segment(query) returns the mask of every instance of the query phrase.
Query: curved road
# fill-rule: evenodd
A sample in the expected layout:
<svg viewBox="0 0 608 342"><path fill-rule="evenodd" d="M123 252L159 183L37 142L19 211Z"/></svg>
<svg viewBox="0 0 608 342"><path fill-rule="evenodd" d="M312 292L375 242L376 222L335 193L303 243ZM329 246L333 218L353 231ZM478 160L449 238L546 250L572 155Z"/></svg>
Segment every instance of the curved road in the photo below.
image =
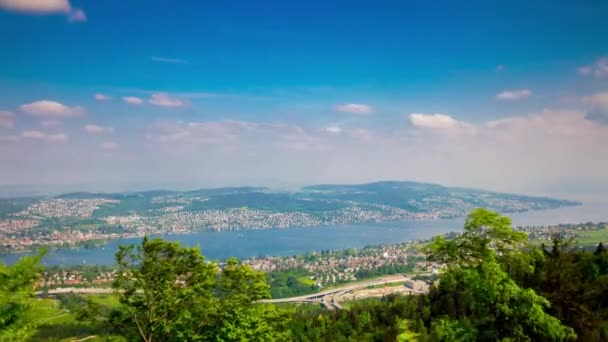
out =
<svg viewBox="0 0 608 342"><path fill-rule="evenodd" d="M354 283L308 295L294 297L274 299L267 299L258 301L258 303L320 303L330 310L341 309L340 301L342 296L351 292L373 286L400 282L404 283L412 278L400 275L392 275L373 280ZM78 294L109 294L114 292L111 288L59 288L46 291L47 294L52 295L71 293ZM411 290L417 293L423 293L423 291L419 291ZM40 291L36 293L40 295L44 293Z"/></svg>
<svg viewBox="0 0 608 342"><path fill-rule="evenodd" d="M302 296L285 298L260 300L259 303L307 303L314 302L323 304L328 310L341 309L340 300L343 295L354 291L372 286L393 283L405 282L412 279L408 277L398 275L400 276L391 276L383 277L378 279L350 284L340 287L308 295Z"/></svg>

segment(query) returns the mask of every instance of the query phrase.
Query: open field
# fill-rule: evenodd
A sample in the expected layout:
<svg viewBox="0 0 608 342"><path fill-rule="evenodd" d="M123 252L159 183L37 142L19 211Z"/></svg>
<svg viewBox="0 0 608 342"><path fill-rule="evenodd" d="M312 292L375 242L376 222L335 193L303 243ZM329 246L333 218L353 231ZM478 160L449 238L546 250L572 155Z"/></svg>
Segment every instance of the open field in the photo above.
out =
<svg viewBox="0 0 608 342"><path fill-rule="evenodd" d="M600 230L578 231L574 232L579 236L573 238L573 242L582 247L597 246L601 241L604 245L608 243L608 229L598 229ZM543 242L546 246L552 244L551 240L543 239L530 239L531 243L535 245L539 245Z"/></svg>
<svg viewBox="0 0 608 342"><path fill-rule="evenodd" d="M602 229L598 230L581 232L579 238L575 239L581 246L585 246L596 245L600 243L606 244L608 241L608 229Z"/></svg>
<svg viewBox="0 0 608 342"><path fill-rule="evenodd" d="M32 321L36 321L38 325L35 334L27 341L53 341L62 342L83 340L95 342L98 341L125 341L121 336L113 336L104 329L91 322L85 322L77 320L77 313L64 307L59 299L35 299L32 303L33 308ZM93 295L88 297L102 304L114 305L118 303L116 297L109 295Z"/></svg>

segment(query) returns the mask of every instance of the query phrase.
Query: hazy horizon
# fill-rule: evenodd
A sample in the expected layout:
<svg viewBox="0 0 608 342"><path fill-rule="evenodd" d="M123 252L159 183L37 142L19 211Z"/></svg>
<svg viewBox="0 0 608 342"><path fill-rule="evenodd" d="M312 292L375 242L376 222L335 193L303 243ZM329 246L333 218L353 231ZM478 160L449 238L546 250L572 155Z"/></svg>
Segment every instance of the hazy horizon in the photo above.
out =
<svg viewBox="0 0 608 342"><path fill-rule="evenodd" d="M261 187L276 191L297 191L307 186L331 184L346 185L353 185L388 181L425 183L439 185L452 188L462 188L497 192L540 197L549 197L567 200L580 201L586 203L608 203L608 198L601 192L595 195L591 192L581 193L570 191L541 191L533 192L501 190L471 186L461 186L457 184L442 184L438 183L403 179L398 180L380 179L361 182L312 183L297 184L257 183L229 184L210 184L206 185L189 183L153 183L147 184L141 183L101 185L83 184L45 184L36 184L0 185L0 198L36 196L54 196L63 194L80 192L101 193L129 193L151 191L184 191L231 187Z"/></svg>

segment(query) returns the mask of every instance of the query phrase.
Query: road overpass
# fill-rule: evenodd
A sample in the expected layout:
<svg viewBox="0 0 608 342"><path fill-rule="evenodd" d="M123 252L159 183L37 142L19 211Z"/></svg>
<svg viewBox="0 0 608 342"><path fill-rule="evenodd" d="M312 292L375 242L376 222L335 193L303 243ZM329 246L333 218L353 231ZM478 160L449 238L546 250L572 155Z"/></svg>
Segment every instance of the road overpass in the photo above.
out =
<svg viewBox="0 0 608 342"><path fill-rule="evenodd" d="M392 283L404 283L412 279L408 277L399 275L397 276L388 276L373 280L354 283L308 295L285 298L260 300L259 303L318 303L324 305L328 310L341 309L342 307L340 301L345 294L372 286L382 285ZM417 291L413 290L414 293L424 293L424 291Z"/></svg>
<svg viewBox="0 0 608 342"><path fill-rule="evenodd" d="M342 307L340 303L343 296L352 292L374 286L395 283L405 283L412 280L410 277L399 275L387 276L372 280L353 283L316 293L307 295L286 298L272 299L266 299L258 301L258 303L317 303L321 304L330 310L341 309ZM39 296L45 294L49 295L70 294L81 294L85 295L98 294L110 294L115 291L110 288L78 288L73 287L69 288L59 288L35 292ZM413 293L425 293L424 290L411 289Z"/></svg>

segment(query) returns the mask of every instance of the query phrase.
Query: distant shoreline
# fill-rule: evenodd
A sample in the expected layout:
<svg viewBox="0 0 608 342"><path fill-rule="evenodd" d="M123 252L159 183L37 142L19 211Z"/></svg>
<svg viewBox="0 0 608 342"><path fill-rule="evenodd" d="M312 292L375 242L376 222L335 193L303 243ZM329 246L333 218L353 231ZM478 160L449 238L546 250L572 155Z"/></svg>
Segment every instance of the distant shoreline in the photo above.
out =
<svg viewBox="0 0 608 342"><path fill-rule="evenodd" d="M207 229L183 231L162 232L149 234L139 234L127 233L115 237L107 238L103 238L80 241L72 245L56 245L50 244L40 245L32 248L12 250L4 250L0 251L0 256L15 255L23 254L24 255L30 254L42 248L46 248L50 251L64 250L65 251L74 251L99 248L105 246L111 241L121 239L142 238L146 236L177 236L193 234L204 232L216 232L218 233L230 231L254 231L278 229L282 230L298 228L323 227L329 227L339 225L349 226L377 224L397 224L410 221L436 221L458 219L466 217L466 215L454 215L454 216L430 218L421 218L415 217L399 220L374 220L363 222L346 222L338 224L333 224L329 223L318 225L302 225L283 227L258 227L219 229ZM552 208L533 209L531 210L507 211L503 212L504 215L543 211L583 205L583 202L570 205L565 205Z"/></svg>

